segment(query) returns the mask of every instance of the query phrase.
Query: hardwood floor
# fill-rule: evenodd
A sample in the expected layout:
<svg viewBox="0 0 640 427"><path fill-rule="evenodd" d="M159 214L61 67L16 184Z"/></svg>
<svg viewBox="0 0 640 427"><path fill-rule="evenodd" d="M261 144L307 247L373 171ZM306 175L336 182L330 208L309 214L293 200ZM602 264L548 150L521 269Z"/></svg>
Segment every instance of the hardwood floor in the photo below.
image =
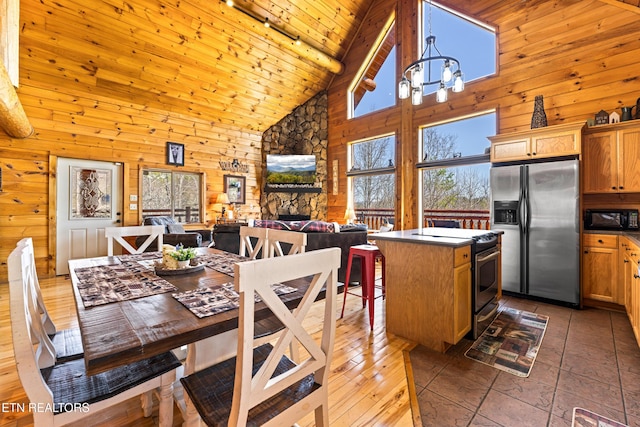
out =
<svg viewBox="0 0 640 427"><path fill-rule="evenodd" d="M357 297L348 296L344 319L338 319L334 355L331 367L329 409L331 426L412 426L413 422L403 352L413 347L411 342L386 334L384 327L384 305L382 299L376 299L374 331L370 332L368 317ZM8 286L4 283L0 289L0 426L28 426L33 424L32 416L28 412L12 411L11 404L28 403L16 371L11 338ZM61 329L77 326L71 282L62 276L57 278L40 280L46 305L57 327ZM157 425L157 406L151 418L144 418L137 397L115 407L93 414L75 426L148 426ZM319 310L306 327L319 332L321 315ZM312 414L299 421L299 426L314 426ZM181 426L182 419L176 407L174 411L174 426ZM339 294L339 301L336 317L340 314L343 296Z"/></svg>

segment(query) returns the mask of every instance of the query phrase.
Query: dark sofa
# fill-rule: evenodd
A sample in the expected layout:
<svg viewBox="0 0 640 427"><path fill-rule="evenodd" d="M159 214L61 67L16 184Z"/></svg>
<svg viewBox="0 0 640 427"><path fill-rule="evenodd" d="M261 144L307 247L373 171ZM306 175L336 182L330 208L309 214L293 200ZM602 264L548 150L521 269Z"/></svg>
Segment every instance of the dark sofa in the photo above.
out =
<svg viewBox="0 0 640 427"><path fill-rule="evenodd" d="M338 275L338 281L344 282L349 251L351 246L367 243L367 231L366 226L350 225L340 225L340 232L318 231L313 227L306 227L302 229L295 227L297 231L303 231L307 233L307 242L306 251L315 250L330 247L341 247L341 263ZM216 224L213 230L213 237L214 247L232 253L239 253L239 248L240 242L239 231L241 225L237 224ZM354 257L350 279L350 282L360 282L360 263L358 257ZM294 222L284 221L260 221L264 226L275 225L278 223L288 224ZM312 223L315 221L300 221L296 223ZM282 245L285 251L289 249Z"/></svg>
<svg viewBox="0 0 640 427"><path fill-rule="evenodd" d="M193 247L208 246L212 239L212 234L210 229L188 231L184 230L183 226L175 221L172 217L166 216L149 216L144 218L143 225L165 225L165 232L163 235L163 243L175 246L181 244L185 247ZM147 236L141 236L136 239L136 247L138 247L146 241ZM147 251L157 250L157 245L155 241L148 247Z"/></svg>

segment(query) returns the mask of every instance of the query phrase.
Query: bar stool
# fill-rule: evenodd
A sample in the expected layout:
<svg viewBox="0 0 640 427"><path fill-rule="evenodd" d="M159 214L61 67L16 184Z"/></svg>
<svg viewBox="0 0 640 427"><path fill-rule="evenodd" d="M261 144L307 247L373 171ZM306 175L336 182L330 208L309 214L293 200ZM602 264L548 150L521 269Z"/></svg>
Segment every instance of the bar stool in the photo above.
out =
<svg viewBox="0 0 640 427"><path fill-rule="evenodd" d="M350 246L344 288L343 306L340 318L344 317L344 312L347 293L361 297L363 304L363 309L368 301L369 305L370 328L373 329L374 317L375 283L375 261L380 258L382 265L382 295L379 296L385 297L385 262L384 257L377 246L369 244ZM350 292L348 292L348 288L353 257L358 256L361 261L361 283L362 293L361 295Z"/></svg>

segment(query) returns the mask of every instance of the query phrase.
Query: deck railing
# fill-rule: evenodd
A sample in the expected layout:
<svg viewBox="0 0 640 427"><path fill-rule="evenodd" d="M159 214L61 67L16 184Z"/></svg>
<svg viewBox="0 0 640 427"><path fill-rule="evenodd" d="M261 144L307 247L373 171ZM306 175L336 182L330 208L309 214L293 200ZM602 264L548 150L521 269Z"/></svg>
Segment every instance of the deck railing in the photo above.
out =
<svg viewBox="0 0 640 427"><path fill-rule="evenodd" d="M150 216L171 216L179 223L196 223L200 222L199 217L199 212L198 208L187 207L180 209L176 209L172 212L171 208L163 209L144 209L142 213L143 217Z"/></svg>
<svg viewBox="0 0 640 427"><path fill-rule="evenodd" d="M488 210L424 210L423 219L423 227L438 225L437 221L455 221L459 223L460 228L471 229L490 229L490 214ZM363 223L367 224L368 228L377 230L382 225L388 222L393 222L394 214L394 209L355 209L356 213L357 221Z"/></svg>

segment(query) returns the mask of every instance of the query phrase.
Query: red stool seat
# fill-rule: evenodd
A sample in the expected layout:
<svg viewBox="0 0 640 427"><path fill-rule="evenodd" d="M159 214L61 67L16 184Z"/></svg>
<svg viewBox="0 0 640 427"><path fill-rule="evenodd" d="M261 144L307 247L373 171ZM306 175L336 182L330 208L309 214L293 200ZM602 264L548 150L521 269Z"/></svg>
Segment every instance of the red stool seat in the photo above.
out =
<svg viewBox="0 0 640 427"><path fill-rule="evenodd" d="M385 264L384 257L377 246L369 244L363 244L350 247L344 286L344 293L343 306L341 314L341 319L344 314L347 293L362 297L363 309L368 301L369 307L369 317L371 330L373 329L374 317L375 283L375 261L380 258L382 265L382 297L385 295ZM360 257L361 263L361 272L362 280L361 282L362 294L356 294L348 291L352 262L354 256Z"/></svg>

